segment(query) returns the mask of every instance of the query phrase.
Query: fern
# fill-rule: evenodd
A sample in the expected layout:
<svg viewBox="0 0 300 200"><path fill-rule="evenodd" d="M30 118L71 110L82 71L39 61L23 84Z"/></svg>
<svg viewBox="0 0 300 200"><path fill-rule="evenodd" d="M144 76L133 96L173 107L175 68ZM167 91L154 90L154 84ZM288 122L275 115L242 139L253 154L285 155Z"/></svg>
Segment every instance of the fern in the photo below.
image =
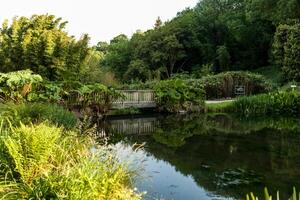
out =
<svg viewBox="0 0 300 200"><path fill-rule="evenodd" d="M48 164L48 160L49 160L53 152L54 148L56 148L55 144L61 133L62 132L60 128L46 126L45 124L41 124L35 127L31 126L26 126L22 125L18 128L13 129L11 134L4 142L7 149L13 161L10 165L15 165L15 171L20 174L21 180L30 185L35 176L38 176L51 168L52 166Z"/></svg>

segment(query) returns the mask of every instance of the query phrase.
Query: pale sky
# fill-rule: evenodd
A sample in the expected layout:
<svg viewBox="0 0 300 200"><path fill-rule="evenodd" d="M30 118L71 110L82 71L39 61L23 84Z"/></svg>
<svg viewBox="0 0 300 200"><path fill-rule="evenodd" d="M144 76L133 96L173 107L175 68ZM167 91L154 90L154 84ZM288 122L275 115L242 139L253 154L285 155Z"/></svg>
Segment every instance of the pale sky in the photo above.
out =
<svg viewBox="0 0 300 200"><path fill-rule="evenodd" d="M144 31L152 28L158 16L164 21L171 19L180 11L188 7L194 7L199 0L5 0L1 3L0 12L0 23L1 25L5 18L10 20L15 16L25 16L29 17L33 14L41 14L50 13L63 18L63 20L68 21L67 30L71 35L75 35L78 39L83 33L88 33L91 38L91 44L95 44L99 41L108 41L114 37L122 33L130 36L138 29Z"/></svg>

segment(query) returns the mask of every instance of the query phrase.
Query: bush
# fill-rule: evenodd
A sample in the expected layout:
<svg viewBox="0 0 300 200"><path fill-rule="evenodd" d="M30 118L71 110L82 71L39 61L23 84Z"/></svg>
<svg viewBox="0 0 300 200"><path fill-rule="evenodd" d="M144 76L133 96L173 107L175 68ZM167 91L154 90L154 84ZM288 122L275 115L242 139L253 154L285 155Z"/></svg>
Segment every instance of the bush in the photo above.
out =
<svg viewBox="0 0 300 200"><path fill-rule="evenodd" d="M200 110L204 108L204 91L198 87L194 87L190 85L186 84L186 82L180 79L171 79L169 80L161 81L156 84L155 89L155 94L157 103L160 110L168 112L177 112L181 110L190 111Z"/></svg>
<svg viewBox="0 0 300 200"><path fill-rule="evenodd" d="M193 87L203 87L205 91L206 95L206 99L216 99L232 97L236 96L234 92L235 86L245 86L246 95L251 95L270 91L272 89L272 85L262 76L254 73L239 71L233 72L228 72L217 74L218 75L207 76L200 79L195 79L187 80L187 84L193 85Z"/></svg>
<svg viewBox="0 0 300 200"><path fill-rule="evenodd" d="M254 96L248 97L244 97L240 98L232 103L226 110L242 114L243 115L263 115L267 114L278 115L300 115L300 94L293 92L275 92L277 93L262 94Z"/></svg>
<svg viewBox="0 0 300 200"><path fill-rule="evenodd" d="M63 83L57 82L42 82L41 84L40 82L28 96L27 100L30 102L44 102L57 103L61 101L63 97L63 96L66 92L63 88Z"/></svg>
<svg viewBox="0 0 300 200"><path fill-rule="evenodd" d="M77 119L75 115L71 112L66 110L62 107L57 105L52 104L30 103L25 104L21 104L17 105L13 104L4 104L0 105L0 119L9 119L13 125L18 125L21 121L26 124L35 123L39 123L43 121L49 121L49 122L59 126L63 126L68 129L73 128L77 123Z"/></svg>
<svg viewBox="0 0 300 200"><path fill-rule="evenodd" d="M4 101L9 101L20 102L26 99L27 95L31 92L32 88L33 85L42 82L42 77L38 75L34 74L29 70L25 70L23 71L19 71L7 73L0 73L0 98Z"/></svg>
<svg viewBox="0 0 300 200"><path fill-rule="evenodd" d="M275 63L278 67L282 68L282 70L287 80L293 80L300 81L300 70L299 66L300 58L300 23L298 22L299 23L287 24L282 24L278 26L274 37L273 48L273 55Z"/></svg>
<svg viewBox="0 0 300 200"><path fill-rule="evenodd" d="M140 199L140 195L130 189L131 185L131 173L127 170L125 166L119 163L113 153L106 148L95 148L96 146L90 138L84 139L78 136L73 132L66 132L62 129L42 123L38 125L32 125L28 126L22 125L20 127L11 129L8 135L1 134L1 146L3 147L0 152L1 170L0 198L5 199L71 199L77 200L100 199L125 199L127 200ZM95 150L91 151L92 147Z"/></svg>
<svg viewBox="0 0 300 200"><path fill-rule="evenodd" d="M70 91L65 101L68 107L69 106L79 106L82 108L86 108L88 107L92 109L94 113L101 114L108 112L112 105L113 101L119 99L117 98L122 98L122 96L119 92L112 88L108 88L108 87L101 84L94 84L90 85L82 85L78 88Z"/></svg>
<svg viewBox="0 0 300 200"><path fill-rule="evenodd" d="M96 83L94 84L82 84L77 81L68 81L66 82L44 82L35 87L35 90L28 95L28 100L31 102L43 102L56 103L63 104L71 109L76 108L82 109L83 108L91 108L93 112L102 114L108 111L111 107L113 101L123 96L117 91L104 85Z"/></svg>

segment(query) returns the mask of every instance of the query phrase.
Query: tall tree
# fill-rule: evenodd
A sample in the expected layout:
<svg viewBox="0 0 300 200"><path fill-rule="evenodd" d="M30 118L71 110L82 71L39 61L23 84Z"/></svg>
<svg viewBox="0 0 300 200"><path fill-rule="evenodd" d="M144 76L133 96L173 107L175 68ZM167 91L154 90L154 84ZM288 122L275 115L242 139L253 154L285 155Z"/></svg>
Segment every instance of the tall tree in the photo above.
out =
<svg viewBox="0 0 300 200"><path fill-rule="evenodd" d="M63 22L61 18L57 18L53 15L34 15L30 18L22 17L15 17L10 26L7 19L3 24L0 30L0 70L4 72L27 69L30 69L36 73L40 74L44 77L52 80L75 77L80 69L81 64L84 60L88 51L88 45L89 39L87 35L83 36L78 42L73 37L68 35L64 30L65 26L68 22Z"/></svg>
<svg viewBox="0 0 300 200"><path fill-rule="evenodd" d="M102 63L105 66L115 73L115 74L119 80L123 80L123 77L125 73L126 72L131 59L131 55L129 47L129 40L126 35L122 34L112 39L108 48L107 54L106 54Z"/></svg>
<svg viewBox="0 0 300 200"><path fill-rule="evenodd" d="M281 67L285 75L286 79L300 81L300 23L298 22L294 24L289 24L279 25L278 27L274 38L273 49L274 60L278 67Z"/></svg>

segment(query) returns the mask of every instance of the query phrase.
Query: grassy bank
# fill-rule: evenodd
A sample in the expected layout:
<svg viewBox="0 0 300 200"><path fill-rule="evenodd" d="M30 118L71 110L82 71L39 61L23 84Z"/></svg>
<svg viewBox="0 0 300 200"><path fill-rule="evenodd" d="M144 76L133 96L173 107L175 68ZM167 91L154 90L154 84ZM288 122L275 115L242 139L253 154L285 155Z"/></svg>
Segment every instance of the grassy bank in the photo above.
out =
<svg viewBox="0 0 300 200"><path fill-rule="evenodd" d="M233 102L231 101L229 102L214 103L206 104L206 106L205 111L211 113L220 113L225 112L225 111Z"/></svg>
<svg viewBox="0 0 300 200"><path fill-rule="evenodd" d="M0 155L1 168L0 175L0 199L7 199L92 199L140 199L141 195L136 192L132 189L133 183L134 172L129 171L125 164L120 163L114 153L109 147L97 145L92 137L86 134L88 132L79 128L75 128L73 114L57 106L39 104L29 105L23 104L21 105L1 105L0 110L1 114ZM20 123L20 119L24 119L24 124Z"/></svg>
<svg viewBox="0 0 300 200"><path fill-rule="evenodd" d="M232 102L221 103L217 104L210 104L206 105L207 112L226 112L235 113L246 116L267 115L265 114L275 115L300 116L300 94L295 92L275 92L273 93L263 94L252 96L239 98Z"/></svg>

